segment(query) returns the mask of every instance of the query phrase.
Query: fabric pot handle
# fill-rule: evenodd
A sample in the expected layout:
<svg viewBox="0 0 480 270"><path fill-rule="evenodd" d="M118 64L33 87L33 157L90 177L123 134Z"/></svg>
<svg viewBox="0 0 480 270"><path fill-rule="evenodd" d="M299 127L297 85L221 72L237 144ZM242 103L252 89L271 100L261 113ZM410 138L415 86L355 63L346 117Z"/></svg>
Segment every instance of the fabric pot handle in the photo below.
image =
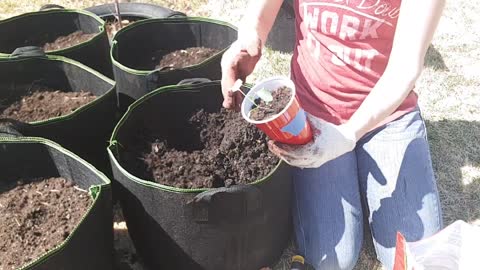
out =
<svg viewBox="0 0 480 270"><path fill-rule="evenodd" d="M22 132L28 124L12 119L6 118L0 118L0 137L19 137L23 136Z"/></svg>
<svg viewBox="0 0 480 270"><path fill-rule="evenodd" d="M14 50L10 56L11 57L45 57L46 59L46 55L43 49L43 48L35 46L24 46L26 47L21 47Z"/></svg>
<svg viewBox="0 0 480 270"><path fill-rule="evenodd" d="M232 185L234 186L218 188L206 191L199 194L192 201L187 204L191 206L194 221L201 224L239 224L258 216L263 215L263 208L262 193L260 189L252 185Z"/></svg>
<svg viewBox="0 0 480 270"><path fill-rule="evenodd" d="M187 17L187 15L181 12L175 11L173 11L175 12L167 17L168 18L182 18Z"/></svg>
<svg viewBox="0 0 480 270"><path fill-rule="evenodd" d="M177 84L178 86L185 85L194 85L198 84L211 82L211 80L206 78L191 78L182 80L178 83Z"/></svg>
<svg viewBox="0 0 480 270"><path fill-rule="evenodd" d="M66 8L60 5L54 4L46 4L42 6L41 6L39 10L40 11L42 11L50 9L64 9Z"/></svg>
<svg viewBox="0 0 480 270"><path fill-rule="evenodd" d="M146 75L147 89L149 91L156 89L159 87L164 86L166 85L165 81L167 80L171 81L171 78L190 78L194 77L191 71L187 69L182 68L174 69L170 69L168 67L155 70ZM178 83L176 82L174 83L169 83L172 84Z"/></svg>

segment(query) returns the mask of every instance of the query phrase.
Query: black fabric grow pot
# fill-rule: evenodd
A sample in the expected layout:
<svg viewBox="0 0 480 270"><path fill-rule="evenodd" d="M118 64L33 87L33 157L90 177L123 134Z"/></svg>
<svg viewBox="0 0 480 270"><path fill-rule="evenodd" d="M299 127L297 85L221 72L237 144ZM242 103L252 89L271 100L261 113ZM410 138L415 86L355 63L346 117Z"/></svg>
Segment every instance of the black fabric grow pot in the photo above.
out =
<svg viewBox="0 0 480 270"><path fill-rule="evenodd" d="M71 47L47 52L49 54L64 56L78 61L112 78L112 68L109 53L110 46L107 34L105 28L105 22L92 13L81 10L55 9L51 9L37 12L27 13L1 21L0 22L0 53L9 54L19 47L30 46L41 46L45 42L49 42L54 41L57 37L67 35L76 31L80 30L86 33L97 33L92 39Z"/></svg>
<svg viewBox="0 0 480 270"><path fill-rule="evenodd" d="M126 18L131 19L138 20L154 18L167 18L181 16L185 16L185 14L181 12L176 11L157 5L146 3L119 3L119 8L122 18ZM101 18L105 20L113 19L116 14L116 9L114 4L110 3L91 7L84 9L95 14Z"/></svg>
<svg viewBox="0 0 480 270"><path fill-rule="evenodd" d="M0 99L3 104L9 104L27 93L32 85L36 83L46 86L67 91L89 90L98 97L95 100L79 108L70 114L41 121L26 123L4 120L13 124L11 128L17 130L19 134L26 136L41 137L55 141L88 161L107 174L112 175L106 149L110 135L116 122L116 98L114 82L110 79L80 63L60 56L44 56L30 57L24 56L31 54L38 55L38 51L27 51L17 56L12 56L5 58L0 58Z"/></svg>
<svg viewBox="0 0 480 270"><path fill-rule="evenodd" d="M128 26L119 31L114 38L111 50L111 55L114 68L114 76L117 83L117 90L120 108L123 112L134 100L159 87L176 84L183 79L192 78L205 78L216 80L221 78L221 70L220 63L223 52L237 39L237 32L233 26L223 22L202 18L186 18L149 19L141 21ZM201 46L222 50L200 64L180 69L168 70L155 70L151 56L160 56L170 51Z"/></svg>
<svg viewBox="0 0 480 270"><path fill-rule="evenodd" d="M93 202L81 221L67 239L60 245L37 258L29 264L22 267L21 270L50 270L54 269L73 270L103 270L112 269L112 251L113 243L112 220L111 190L110 181L92 166L69 151L50 141L41 138L11 137L5 137L5 134L0 133L0 163L2 177L0 183L0 192L4 192L7 186L20 178L55 177L61 177L71 180L84 190L88 190Z"/></svg>
<svg viewBox="0 0 480 270"><path fill-rule="evenodd" d="M148 179L140 179L128 171L125 162L127 149L134 137L136 130L145 128L173 137L183 137L182 124L192 112L202 108L208 111L220 111L222 98L219 81L186 86L167 86L151 92L132 104L114 131L108 151L110 156L114 177L122 187L122 195L120 201L131 237L138 253L151 269L163 269L256 270L277 262L288 242L291 230L290 207L291 178L289 167L282 162L266 177L248 185L235 185L228 188L204 189L180 189L158 184Z"/></svg>

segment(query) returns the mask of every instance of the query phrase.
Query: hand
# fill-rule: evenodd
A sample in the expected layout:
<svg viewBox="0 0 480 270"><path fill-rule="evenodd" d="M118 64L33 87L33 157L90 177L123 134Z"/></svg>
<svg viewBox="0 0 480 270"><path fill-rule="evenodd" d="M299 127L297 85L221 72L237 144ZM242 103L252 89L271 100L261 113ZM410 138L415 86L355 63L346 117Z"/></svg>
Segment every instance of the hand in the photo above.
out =
<svg viewBox="0 0 480 270"><path fill-rule="evenodd" d="M239 33L239 37L224 54L221 61L222 75L221 83L222 87L222 92L224 99L223 106L228 109L240 110L240 107L243 97L242 93L232 91L238 89L232 89L236 81L240 80L245 82L247 76L252 73L261 56L262 50L262 44L261 40L253 30L251 31L244 31Z"/></svg>
<svg viewBox="0 0 480 270"><path fill-rule="evenodd" d="M296 167L303 168L315 168L319 167L325 163L353 150L355 147L357 139L352 129L346 124L337 126L308 114L307 116L313 133L313 140L305 145L290 145L278 143L279 142L269 141L268 144L270 151L289 164Z"/></svg>

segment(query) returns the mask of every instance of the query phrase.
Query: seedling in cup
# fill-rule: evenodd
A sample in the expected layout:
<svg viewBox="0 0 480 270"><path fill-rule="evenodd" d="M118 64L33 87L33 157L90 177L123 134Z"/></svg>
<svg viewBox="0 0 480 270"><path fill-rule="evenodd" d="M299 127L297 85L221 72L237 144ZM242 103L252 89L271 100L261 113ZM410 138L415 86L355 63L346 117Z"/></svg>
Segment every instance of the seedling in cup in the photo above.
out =
<svg viewBox="0 0 480 270"><path fill-rule="evenodd" d="M237 80L234 84L232 88L233 92L240 92L243 96L251 101L255 107L260 108L264 107L260 106L256 100L252 100L251 97L244 93L241 88L243 83L241 80ZM270 92L263 88L256 93L257 96L267 104L273 101L273 97ZM268 108L263 108L265 109L267 109Z"/></svg>
<svg viewBox="0 0 480 270"><path fill-rule="evenodd" d="M241 112L244 119L249 122L256 125L260 129L271 139L280 142L290 144L305 144L312 140L312 134L310 126L306 118L306 113L301 107L295 95L295 85L291 80L285 77L273 77L264 80L258 83L246 94L242 92L245 96L241 106ZM240 90L240 87L235 88Z"/></svg>

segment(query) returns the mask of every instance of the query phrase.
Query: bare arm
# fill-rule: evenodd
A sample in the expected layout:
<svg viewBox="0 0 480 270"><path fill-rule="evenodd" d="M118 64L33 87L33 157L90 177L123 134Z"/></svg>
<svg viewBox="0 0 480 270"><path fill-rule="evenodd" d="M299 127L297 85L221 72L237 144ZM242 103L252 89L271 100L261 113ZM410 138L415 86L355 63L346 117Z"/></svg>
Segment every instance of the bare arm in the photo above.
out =
<svg viewBox="0 0 480 270"><path fill-rule="evenodd" d="M263 44L265 44L269 33L275 21L277 15L281 7L283 0L251 0L249 3L241 22L240 21L239 34L239 39L244 35L248 36L252 34L252 31L260 38Z"/></svg>
<svg viewBox="0 0 480 270"><path fill-rule="evenodd" d="M222 91L224 98L223 106L226 108L239 110L241 102L243 98L240 92L232 93L232 88L238 80L245 81L247 76L249 76L253 71L262 54L262 50L280 8L282 4L282 0L251 0L240 23L238 34L238 38L224 54L222 60Z"/></svg>
<svg viewBox="0 0 480 270"><path fill-rule="evenodd" d="M355 134L357 139L361 138L365 134L397 109L405 99L413 88L423 68L424 60L425 55L441 16L446 0L403 0L392 49L389 61L385 71L383 75L369 94L360 107L346 124Z"/></svg>

